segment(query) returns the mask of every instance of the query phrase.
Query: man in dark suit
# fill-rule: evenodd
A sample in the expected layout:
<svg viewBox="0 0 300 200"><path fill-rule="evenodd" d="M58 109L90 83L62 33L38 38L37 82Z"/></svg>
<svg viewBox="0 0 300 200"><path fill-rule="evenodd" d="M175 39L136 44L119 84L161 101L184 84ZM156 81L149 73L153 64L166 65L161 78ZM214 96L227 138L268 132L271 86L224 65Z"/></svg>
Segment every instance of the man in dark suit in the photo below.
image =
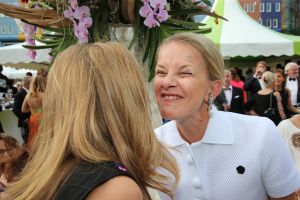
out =
<svg viewBox="0 0 300 200"><path fill-rule="evenodd" d="M237 113L244 114L244 102L243 91L239 88L232 86L231 83L232 78L231 71L227 70L224 70L224 84L223 91L224 91L227 103L225 104L223 104L225 112L226 111L233 112Z"/></svg>
<svg viewBox="0 0 300 200"><path fill-rule="evenodd" d="M291 97L292 105L297 106L300 102L300 88L299 71L299 67L297 63L293 62L290 62L285 65L286 83L286 88L288 88L291 92Z"/></svg>
<svg viewBox="0 0 300 200"><path fill-rule="evenodd" d="M23 79L23 86L15 95L14 100L13 113L17 116L18 120L18 126L21 130L21 134L24 142L25 144L27 142L28 134L28 120L30 116L30 113L22 113L22 106L25 96L26 96L29 89L30 84L32 77L28 76L25 76Z"/></svg>
<svg viewBox="0 0 300 200"><path fill-rule="evenodd" d="M256 65L256 70L254 75L249 77L245 80L244 86L244 90L247 91L247 98L248 100L253 98L254 94L255 94L260 90L264 88L264 85L262 80L261 79L262 75L266 70L266 62L262 61L259 61Z"/></svg>

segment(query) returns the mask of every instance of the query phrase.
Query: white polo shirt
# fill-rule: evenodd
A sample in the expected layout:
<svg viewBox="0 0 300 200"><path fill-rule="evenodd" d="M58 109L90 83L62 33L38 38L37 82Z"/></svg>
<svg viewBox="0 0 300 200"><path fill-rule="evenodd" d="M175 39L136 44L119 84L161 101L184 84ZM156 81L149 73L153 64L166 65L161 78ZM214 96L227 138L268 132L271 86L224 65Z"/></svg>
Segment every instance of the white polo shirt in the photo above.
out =
<svg viewBox="0 0 300 200"><path fill-rule="evenodd" d="M235 113L218 111L214 109L207 128L205 135L201 141L189 145L181 136L174 121L167 123L155 130L158 138L170 147L170 152L176 157L181 173L181 178L175 194L175 200L218 200L222 199L227 200L267 200L269 196L277 198L286 196L300 188L300 179L288 150L283 141L275 125L269 119L261 117L241 115ZM161 193L161 200L170 199L169 197Z"/></svg>
<svg viewBox="0 0 300 200"><path fill-rule="evenodd" d="M296 127L290 119L288 119L281 121L277 126L281 134L281 135L288 146L289 149L296 165L298 172L299 174L300 172L300 148L299 144L295 142L296 138L299 138L300 136L300 128Z"/></svg>

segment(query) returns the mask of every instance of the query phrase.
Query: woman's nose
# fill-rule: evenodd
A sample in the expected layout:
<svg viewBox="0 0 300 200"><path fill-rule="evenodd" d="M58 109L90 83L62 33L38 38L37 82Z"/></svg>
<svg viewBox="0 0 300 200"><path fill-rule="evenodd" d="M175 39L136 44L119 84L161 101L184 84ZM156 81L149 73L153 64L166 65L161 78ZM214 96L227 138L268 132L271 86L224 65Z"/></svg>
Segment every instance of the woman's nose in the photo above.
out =
<svg viewBox="0 0 300 200"><path fill-rule="evenodd" d="M173 87L177 85L177 79L174 75L170 74L167 74L164 78L163 82L163 86L166 88Z"/></svg>

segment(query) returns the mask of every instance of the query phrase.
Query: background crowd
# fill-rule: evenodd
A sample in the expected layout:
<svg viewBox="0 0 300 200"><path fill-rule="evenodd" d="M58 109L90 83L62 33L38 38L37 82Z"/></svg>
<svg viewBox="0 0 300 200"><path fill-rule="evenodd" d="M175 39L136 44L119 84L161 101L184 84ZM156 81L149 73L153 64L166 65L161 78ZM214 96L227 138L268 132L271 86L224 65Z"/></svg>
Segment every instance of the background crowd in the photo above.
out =
<svg viewBox="0 0 300 200"><path fill-rule="evenodd" d="M190 199L203 199L288 200L297 199L300 186L300 109L300 80L298 63L287 62L284 68L277 67L274 71L267 67L267 63L263 61L258 62L253 72L248 70L245 78L240 67L224 69L224 63L220 52L210 40L200 35L189 33L180 33L167 38L158 49L156 60L155 76L153 84L157 104L162 117L166 123L155 129L152 125L146 85L137 62L130 52L120 44L112 42L73 45L58 55L49 73L41 69L37 75L27 74L15 90L9 85L13 83L0 72L0 95L7 94L10 88L14 99L13 112L18 118L18 126L25 144L21 145L13 138L4 133L0 134L0 199L15 200L85 199L92 200L100 199L120 200L125 198L134 200L167 199L185 200Z"/></svg>

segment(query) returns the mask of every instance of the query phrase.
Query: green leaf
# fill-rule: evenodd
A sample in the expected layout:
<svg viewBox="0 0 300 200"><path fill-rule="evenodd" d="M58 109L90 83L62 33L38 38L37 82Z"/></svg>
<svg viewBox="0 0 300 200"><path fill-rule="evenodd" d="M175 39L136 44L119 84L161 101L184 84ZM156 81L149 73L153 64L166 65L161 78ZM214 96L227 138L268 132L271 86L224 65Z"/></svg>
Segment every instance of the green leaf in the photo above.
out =
<svg viewBox="0 0 300 200"><path fill-rule="evenodd" d="M44 29L48 31L63 33L65 32L65 28L55 28L47 26L43 26L35 24L32 23L25 20L20 20L23 21L25 23L35 26L39 27L40 28Z"/></svg>
<svg viewBox="0 0 300 200"><path fill-rule="evenodd" d="M203 26L207 25L203 23L191 22L186 21L182 20L179 20L171 18L170 18L165 22L163 23L168 23L181 25L186 26L190 26L195 27Z"/></svg>
<svg viewBox="0 0 300 200"><path fill-rule="evenodd" d="M142 61L145 62L148 57L148 56L150 49L151 44L150 37L151 32L149 29L146 31L145 38L145 45L146 43L145 47L144 54Z"/></svg>
<svg viewBox="0 0 300 200"><path fill-rule="evenodd" d="M41 49L45 49L54 47L58 45L60 43L55 43L46 45L41 46L29 45L21 45L25 48L32 49L37 49L35 50Z"/></svg>
<svg viewBox="0 0 300 200"><path fill-rule="evenodd" d="M47 44L59 43L63 41L63 38L57 39L58 40L50 39L44 39L34 36L31 37L36 40L37 40L37 41L42 43Z"/></svg>

